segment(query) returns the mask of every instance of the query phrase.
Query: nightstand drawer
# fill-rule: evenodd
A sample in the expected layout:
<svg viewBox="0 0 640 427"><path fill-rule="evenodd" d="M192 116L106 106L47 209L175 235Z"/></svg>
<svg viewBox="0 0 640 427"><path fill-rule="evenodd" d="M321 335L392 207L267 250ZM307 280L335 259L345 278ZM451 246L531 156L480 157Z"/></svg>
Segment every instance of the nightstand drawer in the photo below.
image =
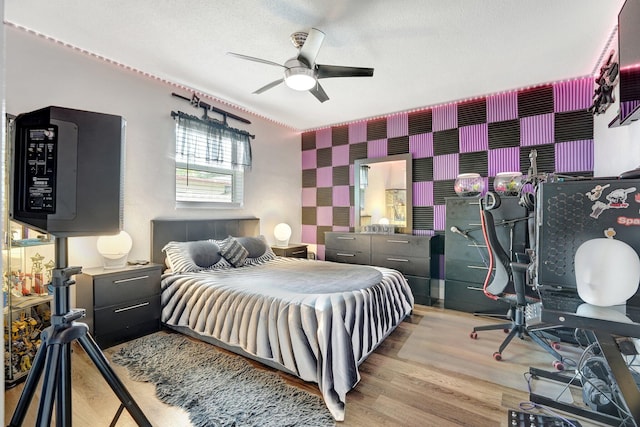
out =
<svg viewBox="0 0 640 427"><path fill-rule="evenodd" d="M124 331L130 329L134 329L139 325L151 321L155 321L157 330L161 308L160 307L160 296L156 295L147 298L129 301L125 304L116 305L97 309L94 312L95 319L94 332L97 338L115 331Z"/></svg>
<svg viewBox="0 0 640 427"><path fill-rule="evenodd" d="M307 245L301 244L291 244L288 246L272 246L271 248L274 253L278 256L300 258L307 258L308 253L307 250Z"/></svg>
<svg viewBox="0 0 640 427"><path fill-rule="evenodd" d="M94 302L97 307L103 307L118 304L129 301L147 297L151 295L159 294L160 273L159 269L148 269L137 271L129 271L95 278L94 283Z"/></svg>

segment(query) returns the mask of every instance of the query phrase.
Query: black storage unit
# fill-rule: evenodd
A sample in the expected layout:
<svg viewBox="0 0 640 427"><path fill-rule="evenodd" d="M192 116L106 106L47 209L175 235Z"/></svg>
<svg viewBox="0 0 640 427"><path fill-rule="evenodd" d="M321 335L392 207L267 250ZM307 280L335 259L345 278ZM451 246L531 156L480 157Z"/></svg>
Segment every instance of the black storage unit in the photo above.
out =
<svg viewBox="0 0 640 427"><path fill-rule="evenodd" d="M431 305L430 278L431 251L430 242L431 236L418 236L402 234L378 234L327 232L325 236L325 260L330 261L368 265L373 265L395 269L401 272L407 280L411 288L416 304Z"/></svg>
<svg viewBox="0 0 640 427"><path fill-rule="evenodd" d="M161 265L155 264L139 267L127 267L119 269L90 268L85 270L76 277L77 286L76 293L77 306L86 309L86 317L80 320L87 324L95 340L101 348L106 348L159 330L161 309L160 302L160 285Z"/></svg>
<svg viewBox="0 0 640 427"><path fill-rule="evenodd" d="M483 284L487 275L489 259L481 228L479 198L446 198L445 263L445 308L468 312L503 314L509 308L507 304L489 299L482 291ZM515 258L515 253L523 253L527 247L528 221L527 209L519 205L519 197L501 197L501 204L499 208L492 210L499 240L504 249ZM452 227L459 229L463 234L452 232Z"/></svg>

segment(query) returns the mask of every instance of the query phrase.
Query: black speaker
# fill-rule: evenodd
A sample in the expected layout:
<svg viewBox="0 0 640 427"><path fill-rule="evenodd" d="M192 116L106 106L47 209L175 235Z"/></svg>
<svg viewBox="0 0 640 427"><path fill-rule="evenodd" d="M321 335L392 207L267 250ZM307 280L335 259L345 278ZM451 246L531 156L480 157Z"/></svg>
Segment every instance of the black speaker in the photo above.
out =
<svg viewBox="0 0 640 427"><path fill-rule="evenodd" d="M107 234L115 234L122 228L124 161L124 141L125 121L121 116L51 106L39 110L18 115L12 125L12 164L10 206L10 218L29 227L60 237L65 237Z"/></svg>

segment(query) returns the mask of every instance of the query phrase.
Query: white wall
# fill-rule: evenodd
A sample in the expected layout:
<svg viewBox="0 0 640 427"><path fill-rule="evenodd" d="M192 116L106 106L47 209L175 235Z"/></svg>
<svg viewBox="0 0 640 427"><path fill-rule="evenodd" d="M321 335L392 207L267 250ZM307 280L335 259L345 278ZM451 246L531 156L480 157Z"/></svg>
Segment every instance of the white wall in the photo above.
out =
<svg viewBox="0 0 640 427"><path fill-rule="evenodd" d="M231 120L232 127L246 129L257 137L252 141L253 167L246 175L245 203L243 209L176 209L175 204L174 155L174 122L170 115L171 110L179 110L199 116L203 111L192 108L188 102L171 96L172 91L190 97L190 93L160 81L86 55L80 52L15 28L6 26L6 107L8 113L17 114L52 105L119 115L126 119L126 150L124 228L132 236L134 243L129 259L150 259L150 220L154 218L223 218L256 216L261 219L261 231L270 242L274 242L272 230L278 222L288 222L293 228L292 241L300 241L301 207L301 146L299 133L248 113L205 100L213 105L253 121L250 126ZM96 237L69 238L69 264L89 267L101 265L101 259L95 248Z"/></svg>

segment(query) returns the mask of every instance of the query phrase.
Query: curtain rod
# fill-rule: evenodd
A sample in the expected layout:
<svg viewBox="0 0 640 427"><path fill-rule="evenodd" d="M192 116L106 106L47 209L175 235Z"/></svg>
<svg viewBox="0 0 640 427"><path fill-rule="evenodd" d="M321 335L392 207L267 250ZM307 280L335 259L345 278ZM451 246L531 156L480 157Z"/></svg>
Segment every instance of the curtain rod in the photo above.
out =
<svg viewBox="0 0 640 427"><path fill-rule="evenodd" d="M190 115L180 111L171 111L171 117L173 118L178 117L196 121L203 123L207 125L212 125L218 127L224 128L249 137L254 140L256 136L244 130L243 130L230 127L226 122L224 123L212 118L207 117L202 119L192 115Z"/></svg>
<svg viewBox="0 0 640 427"><path fill-rule="evenodd" d="M213 106L202 101L200 101L200 98L193 93L192 98L188 98L178 94L173 93L171 95L190 102L194 107L199 108L203 108L205 117L207 117L207 111L212 111L222 115L224 119L226 125L226 118L231 118L247 124L251 124L251 121Z"/></svg>

